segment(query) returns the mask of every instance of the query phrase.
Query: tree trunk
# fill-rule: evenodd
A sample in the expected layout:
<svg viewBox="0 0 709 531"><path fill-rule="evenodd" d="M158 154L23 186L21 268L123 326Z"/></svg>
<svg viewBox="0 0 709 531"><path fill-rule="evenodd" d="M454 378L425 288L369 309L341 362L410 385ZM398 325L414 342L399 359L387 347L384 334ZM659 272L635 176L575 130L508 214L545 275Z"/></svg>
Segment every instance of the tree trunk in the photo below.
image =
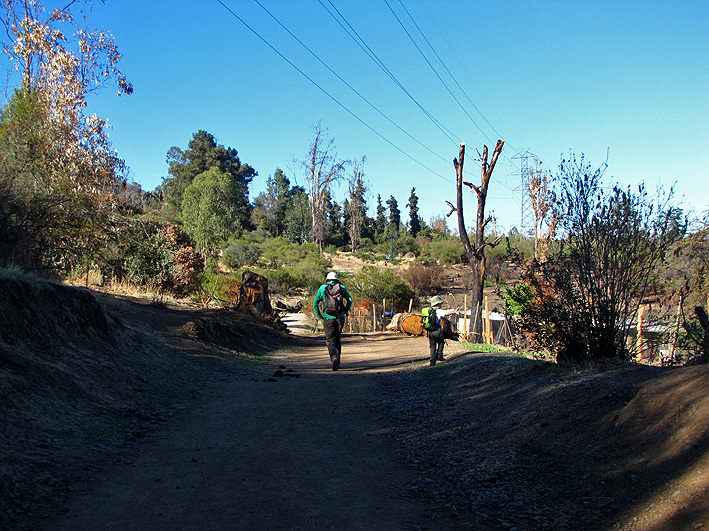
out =
<svg viewBox="0 0 709 531"><path fill-rule="evenodd" d="M499 238L496 242L489 242L485 237L485 228L492 219L491 217L485 217L485 207L489 181L505 141L498 140L489 165L488 164L488 146L483 147L481 184L479 187L463 181L463 168L465 149L465 143L460 144L459 157L453 161L457 176L457 200L458 228L465 255L469 262L473 273L473 286L471 294L472 321L471 336L473 341L482 341L482 315L483 295L486 272L485 246L495 247L499 242ZM463 211L463 202L462 187L463 183L473 189L476 193L478 199L476 223L475 246L471 245L465 226Z"/></svg>

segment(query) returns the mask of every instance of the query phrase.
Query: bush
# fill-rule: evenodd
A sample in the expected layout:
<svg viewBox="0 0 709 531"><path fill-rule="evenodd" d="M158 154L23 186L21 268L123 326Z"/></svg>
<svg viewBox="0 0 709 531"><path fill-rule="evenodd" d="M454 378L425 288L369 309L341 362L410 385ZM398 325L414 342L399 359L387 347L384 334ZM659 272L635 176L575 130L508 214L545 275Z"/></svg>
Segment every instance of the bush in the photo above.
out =
<svg viewBox="0 0 709 531"><path fill-rule="evenodd" d="M298 244L292 243L282 237L278 237L262 242L261 247L262 255L266 263L267 267L274 269L284 265L292 265L297 263L303 259L309 254L318 253L317 245L312 244Z"/></svg>
<svg viewBox="0 0 709 531"><path fill-rule="evenodd" d="M351 292L352 296L357 299L361 299L366 298L378 301L385 299L393 302L394 310L401 311L408 308L409 301L416 298L416 295L410 286L391 269L385 269L381 270L373 266L365 266L349 280L346 286Z"/></svg>
<svg viewBox="0 0 709 531"><path fill-rule="evenodd" d="M221 274L206 270L199 275L200 289L200 293L198 297L199 302L211 302L216 301L221 306L233 305L237 302L240 286L241 274Z"/></svg>
<svg viewBox="0 0 709 531"><path fill-rule="evenodd" d="M461 263L461 258L464 253L463 244L457 239L439 239L431 242L429 246L429 256L434 259L441 265L449 265Z"/></svg>
<svg viewBox="0 0 709 531"><path fill-rule="evenodd" d="M442 288L443 270L439 265L430 265L428 266L417 263L411 264L409 268L402 272L402 277L414 291L418 295L432 295Z"/></svg>
<svg viewBox="0 0 709 531"><path fill-rule="evenodd" d="M186 233L174 225L134 220L115 234L116 245L108 249L99 261L99 267L104 278L112 278L118 280L127 280L134 284L147 287L162 292L166 292L181 296L195 289L199 284L199 275L203 269L203 258L195 251L193 242Z"/></svg>
<svg viewBox="0 0 709 531"><path fill-rule="evenodd" d="M222 262L230 269L235 270L245 266L252 266L257 263L261 255L261 249L259 245L254 243L246 243L242 241L236 241L229 244L223 253L222 258Z"/></svg>
<svg viewBox="0 0 709 531"><path fill-rule="evenodd" d="M521 328L533 342L534 347L551 352L561 361L580 363L604 357L630 358L633 354L628 347L629 332L639 304L648 293L655 276L667 253L684 232L686 223L676 209L669 204L671 195L658 194L651 200L642 184L636 191L622 189L617 185L608 190L601 186L601 177L605 167L594 171L582 158L579 162L573 157L560 165L559 188L555 209L564 238L563 245L548 255L545 262L531 261L523 277L527 286L508 291L512 302L518 306Z"/></svg>

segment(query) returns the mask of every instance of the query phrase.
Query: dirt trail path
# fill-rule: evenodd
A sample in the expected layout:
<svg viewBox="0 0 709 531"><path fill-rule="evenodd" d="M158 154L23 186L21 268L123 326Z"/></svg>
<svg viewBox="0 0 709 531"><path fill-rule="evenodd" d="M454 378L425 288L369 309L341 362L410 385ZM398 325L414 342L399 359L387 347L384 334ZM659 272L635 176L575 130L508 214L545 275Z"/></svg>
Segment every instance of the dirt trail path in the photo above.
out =
<svg viewBox="0 0 709 531"><path fill-rule="evenodd" d="M415 473L402 465L388 431L385 417L374 406L382 389L378 374L425 358L426 345L423 339L381 334L346 337L343 346L343 367L336 373L328 367L325 345L281 351L271 363L215 385L201 397L197 405L176 424L165 428L156 440L139 446L139 454L109 466L101 478L78 486L64 508L66 514L50 517L37 527L44 529L338 529L343 530L418 529L425 525L422 503L409 495ZM284 376L272 376L280 368Z"/></svg>

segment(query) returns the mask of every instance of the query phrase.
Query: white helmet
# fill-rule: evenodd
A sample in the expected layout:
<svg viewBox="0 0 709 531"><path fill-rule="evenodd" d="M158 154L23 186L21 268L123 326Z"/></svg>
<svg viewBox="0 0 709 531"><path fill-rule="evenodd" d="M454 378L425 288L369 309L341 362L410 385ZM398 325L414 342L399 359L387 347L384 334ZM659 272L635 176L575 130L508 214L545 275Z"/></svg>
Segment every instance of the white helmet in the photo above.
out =
<svg viewBox="0 0 709 531"><path fill-rule="evenodd" d="M339 280L338 277L337 273L333 271L328 273L326 279L327 281L334 280Z"/></svg>

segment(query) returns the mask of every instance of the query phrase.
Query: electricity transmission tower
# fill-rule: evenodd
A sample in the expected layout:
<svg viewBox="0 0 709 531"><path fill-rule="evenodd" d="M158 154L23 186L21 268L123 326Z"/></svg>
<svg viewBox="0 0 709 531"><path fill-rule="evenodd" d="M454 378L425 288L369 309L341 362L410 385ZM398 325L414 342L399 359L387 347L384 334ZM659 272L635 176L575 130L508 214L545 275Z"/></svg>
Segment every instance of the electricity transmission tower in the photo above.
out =
<svg viewBox="0 0 709 531"><path fill-rule="evenodd" d="M520 233L524 236L529 236L533 231L533 213L529 205L530 200L528 191L529 185L529 181L531 177L531 170L529 166L529 159L531 158L538 163L537 157L528 150L530 149L526 149L519 152L512 158L520 160L520 164L521 198L521 210Z"/></svg>

